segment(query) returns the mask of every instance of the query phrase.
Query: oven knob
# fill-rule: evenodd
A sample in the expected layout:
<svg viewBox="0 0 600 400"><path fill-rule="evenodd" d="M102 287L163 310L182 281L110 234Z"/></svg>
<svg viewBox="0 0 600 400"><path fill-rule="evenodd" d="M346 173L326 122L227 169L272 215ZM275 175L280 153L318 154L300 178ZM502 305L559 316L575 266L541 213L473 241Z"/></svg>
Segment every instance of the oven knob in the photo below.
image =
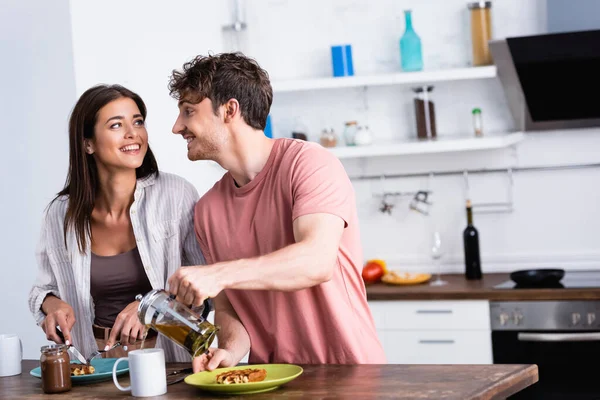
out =
<svg viewBox="0 0 600 400"><path fill-rule="evenodd" d="M571 315L571 319L572 325L576 325L580 322L581 318L581 317L580 313L572 313Z"/></svg>
<svg viewBox="0 0 600 400"><path fill-rule="evenodd" d="M590 326L592 326L596 318L595 313L588 313L587 316L587 324Z"/></svg>
<svg viewBox="0 0 600 400"><path fill-rule="evenodd" d="M505 326L508 321L510 317L508 313L504 312L501 312L499 316L500 325Z"/></svg>
<svg viewBox="0 0 600 400"><path fill-rule="evenodd" d="M518 312L514 312L513 315L513 321L515 325L520 325L522 320L523 320L523 316L522 313Z"/></svg>

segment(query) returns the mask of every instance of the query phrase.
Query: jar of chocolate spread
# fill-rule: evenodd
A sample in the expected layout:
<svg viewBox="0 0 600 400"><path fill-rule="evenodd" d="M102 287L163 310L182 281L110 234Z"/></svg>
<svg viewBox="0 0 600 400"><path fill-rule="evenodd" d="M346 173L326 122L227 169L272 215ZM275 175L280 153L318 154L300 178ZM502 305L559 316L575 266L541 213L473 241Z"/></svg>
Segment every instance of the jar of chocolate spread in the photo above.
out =
<svg viewBox="0 0 600 400"><path fill-rule="evenodd" d="M41 371L42 388L45 393L59 393L69 391L72 387L70 363L70 358L68 354L68 347L63 344L53 344L41 347L40 367Z"/></svg>

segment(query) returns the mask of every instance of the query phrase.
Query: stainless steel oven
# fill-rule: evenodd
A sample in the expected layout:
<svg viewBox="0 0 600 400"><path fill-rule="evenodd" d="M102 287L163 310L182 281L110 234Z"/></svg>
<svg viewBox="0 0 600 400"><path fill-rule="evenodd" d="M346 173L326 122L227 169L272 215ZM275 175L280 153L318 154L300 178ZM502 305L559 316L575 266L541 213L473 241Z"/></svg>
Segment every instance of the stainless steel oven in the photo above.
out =
<svg viewBox="0 0 600 400"><path fill-rule="evenodd" d="M600 399L600 373L597 367L600 356L600 301L499 301L490 303L493 355L493 361L497 364L538 364L540 381L509 399L542 399L546 400L563 399L575 400L586 399Z"/></svg>

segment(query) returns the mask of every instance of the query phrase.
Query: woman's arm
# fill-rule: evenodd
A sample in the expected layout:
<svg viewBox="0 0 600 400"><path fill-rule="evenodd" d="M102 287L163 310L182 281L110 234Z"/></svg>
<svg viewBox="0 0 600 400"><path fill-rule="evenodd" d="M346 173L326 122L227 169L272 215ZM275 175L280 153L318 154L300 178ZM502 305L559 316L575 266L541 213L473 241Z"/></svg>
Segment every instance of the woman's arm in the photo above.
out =
<svg viewBox="0 0 600 400"><path fill-rule="evenodd" d="M59 326L64 336L66 341L71 341L70 331L75 322L74 312L70 305L60 299L60 295L57 280L51 266L47 251L48 229L47 216L42 220L40 236L36 250L36 256L38 268L36 279L29 293L29 308L36 322L44 331L48 340L51 340L57 343L62 343L62 341L56 333L56 327Z"/></svg>

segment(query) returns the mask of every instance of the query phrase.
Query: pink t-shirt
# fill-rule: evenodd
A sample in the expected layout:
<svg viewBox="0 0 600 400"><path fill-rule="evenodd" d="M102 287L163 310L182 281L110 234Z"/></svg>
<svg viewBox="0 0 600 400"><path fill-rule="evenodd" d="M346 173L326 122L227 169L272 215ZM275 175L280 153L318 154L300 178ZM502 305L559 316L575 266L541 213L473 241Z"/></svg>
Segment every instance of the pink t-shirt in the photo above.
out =
<svg viewBox="0 0 600 400"><path fill-rule="evenodd" d="M361 277L362 255L354 190L342 164L327 150L317 144L293 139L276 139L266 165L250 183L238 188L228 172L198 202L195 209L195 227L198 240L208 263L212 263L254 257L267 254L294 243L293 221L300 216L315 213L327 213L342 217L346 225L338 252L335 271L331 280L313 287L292 292L226 289L226 294L250 336L251 344L249 363L343 364L368 363L386 363L385 355L377 335L372 316L367 303L365 287Z"/></svg>

